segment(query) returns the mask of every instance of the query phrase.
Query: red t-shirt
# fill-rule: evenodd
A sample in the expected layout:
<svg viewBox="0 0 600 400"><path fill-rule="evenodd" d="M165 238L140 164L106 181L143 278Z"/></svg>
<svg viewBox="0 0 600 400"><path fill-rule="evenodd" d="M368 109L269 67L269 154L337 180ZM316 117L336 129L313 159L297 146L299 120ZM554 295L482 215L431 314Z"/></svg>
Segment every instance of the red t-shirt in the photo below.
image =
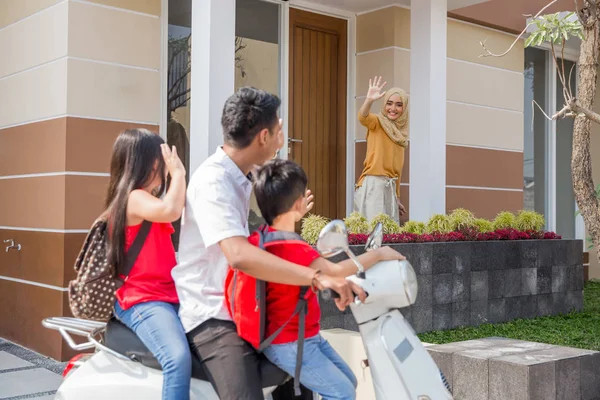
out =
<svg viewBox="0 0 600 400"><path fill-rule="evenodd" d="M283 325L294 312L299 298L300 287L291 285L268 282L266 286L267 322L266 337L268 337ZM289 242L291 243L269 245L268 251L274 255L291 262L308 267L316 259L320 257L319 253L307 243L299 242ZM316 294L309 289L306 294L307 304L307 312L305 318L305 338L309 338L318 334L320 330L320 308ZM297 314L285 327L272 343L277 344L290 343L298 340L299 318ZM258 233L254 232L249 238L249 242L254 245L258 245ZM269 227L269 231L276 231Z"/></svg>
<svg viewBox="0 0 600 400"><path fill-rule="evenodd" d="M171 275L172 270L176 264L175 251L171 239L174 229L170 223L153 223L142 248L124 284L116 292L116 297L123 310L139 303L151 301L160 301L172 303L179 303L175 285ZM127 253L142 226L140 225L126 226L126 244L125 249Z"/></svg>

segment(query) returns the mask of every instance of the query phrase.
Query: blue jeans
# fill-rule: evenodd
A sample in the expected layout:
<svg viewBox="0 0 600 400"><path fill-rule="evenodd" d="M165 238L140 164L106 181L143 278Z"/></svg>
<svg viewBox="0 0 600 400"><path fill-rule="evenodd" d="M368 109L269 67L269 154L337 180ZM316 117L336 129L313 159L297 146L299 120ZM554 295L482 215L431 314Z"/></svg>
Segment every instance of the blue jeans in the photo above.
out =
<svg viewBox="0 0 600 400"><path fill-rule="evenodd" d="M118 319L137 334L140 339L157 359L161 366L163 373L163 379L162 400L188 400L190 396L191 372L191 353L186 335L178 316L178 305L162 302L153 302L139 303L126 310L122 309L116 300L115 305L115 314Z"/></svg>
<svg viewBox="0 0 600 400"><path fill-rule="evenodd" d="M312 391L322 396L323 400L355 400L357 381L354 374L346 363L324 338L320 334L305 340L304 351L300 376L300 383ZM297 342L271 345L264 350L266 357L273 363L293 377L295 372L297 349Z"/></svg>

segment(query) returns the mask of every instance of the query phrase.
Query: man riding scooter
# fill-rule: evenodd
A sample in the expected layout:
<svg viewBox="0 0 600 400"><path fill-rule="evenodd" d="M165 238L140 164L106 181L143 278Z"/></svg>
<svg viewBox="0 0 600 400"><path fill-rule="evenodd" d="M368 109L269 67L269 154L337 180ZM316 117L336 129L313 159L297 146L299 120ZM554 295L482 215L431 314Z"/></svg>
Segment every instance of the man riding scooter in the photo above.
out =
<svg viewBox="0 0 600 400"><path fill-rule="evenodd" d="M223 110L222 121L224 144L195 171L189 182L181 228L179 248L179 262L172 272L180 302L179 314L193 351L200 359L214 389L221 400L263 400L259 367L261 356L246 342L239 337L225 305L224 284L229 265L263 281L333 290L341 296L335 301L338 308L343 311L357 296L365 301L365 293L359 286L345 279L316 274L314 270L288 262L254 246L248 242L248 215L252 186L249 175L253 168L271 159L283 145L282 123L276 115L281 102L276 96L254 88L243 88L228 99Z"/></svg>

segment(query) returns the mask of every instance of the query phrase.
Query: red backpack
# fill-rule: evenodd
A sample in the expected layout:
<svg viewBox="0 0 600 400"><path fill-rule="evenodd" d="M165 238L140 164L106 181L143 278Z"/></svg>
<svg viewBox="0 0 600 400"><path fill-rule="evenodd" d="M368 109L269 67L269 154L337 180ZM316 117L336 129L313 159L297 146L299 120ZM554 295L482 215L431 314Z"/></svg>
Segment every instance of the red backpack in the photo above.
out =
<svg viewBox="0 0 600 400"><path fill-rule="evenodd" d="M225 295L227 308L236 326L238 335L249 343L260 353L270 345L288 323L297 315L299 316L298 349L297 353L294 388L297 396L300 395L299 379L302 362L305 328L305 319L307 308L307 302L306 297L309 287L305 286L300 287L300 293L295 310L285 323L270 336L265 338L266 325L268 316L266 314L266 288L267 282L255 278L236 269L230 268L225 281ZM263 225L257 231L259 238L259 248L268 251L269 247L273 245L300 241L306 243L299 234L291 232L277 231L269 232L267 225Z"/></svg>

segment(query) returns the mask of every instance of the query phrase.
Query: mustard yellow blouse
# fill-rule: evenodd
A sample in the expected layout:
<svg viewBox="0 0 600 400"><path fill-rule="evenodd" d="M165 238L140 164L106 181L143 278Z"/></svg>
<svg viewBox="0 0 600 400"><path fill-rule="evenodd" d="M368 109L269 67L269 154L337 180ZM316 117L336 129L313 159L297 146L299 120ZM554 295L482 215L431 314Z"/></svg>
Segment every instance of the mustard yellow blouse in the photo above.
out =
<svg viewBox="0 0 600 400"><path fill-rule="evenodd" d="M398 178L396 185L398 198L400 195L400 179L404 163L404 158L405 148L392 141L382 128L376 115L371 113L366 118L359 113L359 122L368 129L367 136L367 149L363 171L356 186L361 186L365 176L369 175L374 176L384 176L390 178Z"/></svg>

